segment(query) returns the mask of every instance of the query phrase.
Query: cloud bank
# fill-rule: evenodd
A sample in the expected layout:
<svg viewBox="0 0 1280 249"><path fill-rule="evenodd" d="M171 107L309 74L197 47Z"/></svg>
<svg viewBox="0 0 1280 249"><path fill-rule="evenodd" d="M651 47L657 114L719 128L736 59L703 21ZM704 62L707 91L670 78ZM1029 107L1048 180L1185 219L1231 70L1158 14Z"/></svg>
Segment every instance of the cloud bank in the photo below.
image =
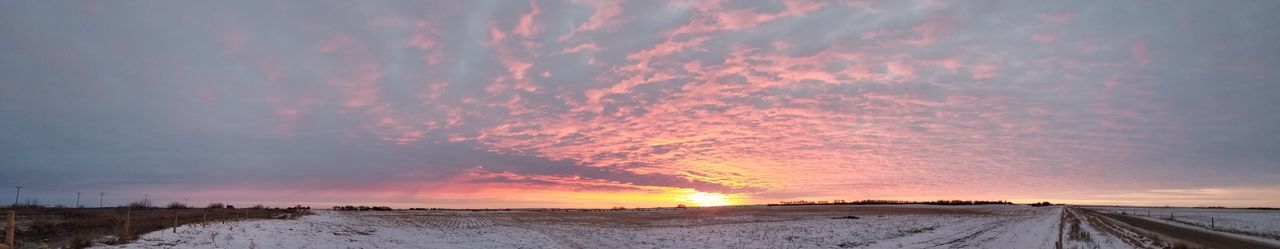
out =
<svg viewBox="0 0 1280 249"><path fill-rule="evenodd" d="M147 193L169 199L287 202L363 201L446 206L566 206L673 205L693 191L729 194L743 203L808 198L1036 198L1112 200L1116 197L1172 189L1211 189L1220 194L1235 189L1280 189L1280 144L1280 70L1279 2L1121 2L769 1L536 1L331 2L263 1L177 2L0 2L0 181L52 202L65 202L72 192L114 192L119 202ZM1279 205L1280 196L1250 195L1232 205ZM1210 206L1223 198L1203 198Z"/></svg>

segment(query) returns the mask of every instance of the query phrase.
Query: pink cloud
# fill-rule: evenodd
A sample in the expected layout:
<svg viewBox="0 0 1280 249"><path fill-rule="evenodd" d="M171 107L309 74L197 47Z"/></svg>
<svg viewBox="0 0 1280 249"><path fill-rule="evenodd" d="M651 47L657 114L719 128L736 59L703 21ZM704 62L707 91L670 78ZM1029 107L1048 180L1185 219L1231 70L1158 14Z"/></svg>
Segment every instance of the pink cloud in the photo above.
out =
<svg viewBox="0 0 1280 249"><path fill-rule="evenodd" d="M1043 43L1051 43L1057 40L1057 36L1053 34L1043 33L1039 34L1036 34L1031 37L1032 40Z"/></svg>
<svg viewBox="0 0 1280 249"><path fill-rule="evenodd" d="M418 95L419 99L427 103L435 102L440 99L443 94L445 89L448 85L448 82L444 81L439 81L432 83L428 84L420 90Z"/></svg>
<svg viewBox="0 0 1280 249"><path fill-rule="evenodd" d="M804 15L804 14L822 9L822 8L826 7L826 3L821 1L807 0L784 0L783 2L786 7L784 14L790 16Z"/></svg>
<svg viewBox="0 0 1280 249"><path fill-rule="evenodd" d="M489 26L490 41L489 42L490 46L501 45L506 38L506 33L498 28L496 24L491 23Z"/></svg>
<svg viewBox="0 0 1280 249"><path fill-rule="evenodd" d="M986 65L977 65L969 67L969 71L973 78L978 79L988 79L994 77L999 72L999 67L995 65L988 64Z"/></svg>
<svg viewBox="0 0 1280 249"><path fill-rule="evenodd" d="M515 86L516 89L519 89L526 92L538 92L540 88L539 86L528 80L517 80Z"/></svg>
<svg viewBox="0 0 1280 249"><path fill-rule="evenodd" d="M600 179L591 179L576 175L565 176L561 175L521 174L509 171L493 171L477 165L465 171L458 179L464 182L482 182L496 184L509 185L520 188L535 188L568 191L608 191L631 190L665 191L674 188L650 186L644 186L612 180Z"/></svg>
<svg viewBox="0 0 1280 249"><path fill-rule="evenodd" d="M501 63L507 67L510 74L516 80L524 80L526 75L529 70L533 65L532 63L524 61L514 59L514 58L507 57L505 58L501 58Z"/></svg>
<svg viewBox="0 0 1280 249"><path fill-rule="evenodd" d="M73 63L44 65L68 73L51 78L84 82L85 94L124 94L103 79L140 85L190 81L179 89L195 112L176 115L209 116L180 121L190 125L244 127L236 122L260 125L259 130L288 134L311 132L307 137L333 136L338 144L408 145L405 149L455 142L504 156L528 156L535 160L562 160L585 167L676 176L681 179L761 189L757 196L836 195L893 194L1000 191L992 188L1052 186L1062 183L1041 176L1080 180L1125 163L1152 130L1175 131L1160 111L1160 99L1185 91L1153 91L1161 77L1142 71L1176 55L1152 42L1104 35L1116 33L1072 15L1075 10L1041 13L947 6L951 2L924 0L902 2L776 0L769 3L677 0L670 4L613 0L571 0L571 4L521 1L498 5L459 1L407 12L381 13L389 4L337 3L339 17L291 16L249 30L197 22L151 28L192 27L172 32L213 32L212 53L221 59L190 61L190 53L168 53L185 47L146 47L122 38L96 42L48 43L61 35L7 28L16 35L0 37L40 66L41 60L78 60ZM658 188L669 184L600 180L578 176L519 172L540 165L512 165L506 170L479 169L456 179L456 187L501 196L495 189L521 194L522 188L572 191L601 188ZM1116 29L1159 23L1197 31L1224 23L1212 18L1171 20L1168 15L1155 15L1158 20L1118 25ZM1255 80L1273 75L1260 59L1216 64ZM137 63L120 72L104 71L82 54L87 49ZM60 87L26 84L17 75L0 84L9 93ZM993 172L1013 172L1019 177L993 184L971 184L993 176ZM438 187L407 180L397 187ZM1229 42L1214 51L1238 55ZM232 23L255 20L234 12ZM1214 67L1199 67L1185 73L1195 76ZM237 115L240 107L257 107L248 115ZM1150 33L1184 37L1186 32ZM263 40L262 34L291 38ZM396 16L412 12L424 18ZM293 5L269 6L285 11ZM229 121L212 120L230 114Z"/></svg>
<svg viewBox="0 0 1280 249"><path fill-rule="evenodd" d="M691 48L696 48L712 37L708 36L698 36L684 40L673 40L669 39L648 49L629 54L627 57L629 60L642 61L650 61L656 58L678 53Z"/></svg>
<svg viewBox="0 0 1280 249"><path fill-rule="evenodd" d="M888 75L894 79L898 79L902 81L914 79L916 77L915 72L914 66L910 64L897 61L886 63L886 67L888 70Z"/></svg>
<svg viewBox="0 0 1280 249"><path fill-rule="evenodd" d="M909 39L902 41L906 44L914 46L924 46L932 44L941 36L949 32L956 21L950 18L937 17L931 18L911 29L919 35L919 37L913 39Z"/></svg>
<svg viewBox="0 0 1280 249"><path fill-rule="evenodd" d="M733 10L727 10L717 14L716 20L718 19L721 28L732 30L736 30L754 27L762 23L770 21L778 17L777 15L759 14L750 9L735 9Z"/></svg>
<svg viewBox="0 0 1280 249"><path fill-rule="evenodd" d="M866 40L870 40L874 39L880 35L880 32L874 31L869 31L871 32L866 32L861 35L862 39Z"/></svg>
<svg viewBox="0 0 1280 249"><path fill-rule="evenodd" d="M684 34L692 34L712 32L722 30L741 30L753 28L770 21L783 17L803 15L821 9L827 5L822 2L804 0L788 0L784 2L786 9L779 13L760 13L752 9L724 9L725 1L703 1L695 4L681 3L676 5L697 10L697 15L684 25L670 32L669 36L676 36Z"/></svg>
<svg viewBox="0 0 1280 249"><path fill-rule="evenodd" d="M571 33L595 30L601 28L606 28L615 27L624 21L616 18L622 11L621 6L622 0L609 0L595 1L573 0L576 3L584 3L592 6L595 10L588 20L577 27Z"/></svg>
<svg viewBox="0 0 1280 249"><path fill-rule="evenodd" d="M808 154L802 158L838 158L842 156L815 151L797 150L790 147L823 144L806 136L777 137L771 134L792 129L810 129L805 133L840 134L842 127L819 120L857 117L859 113L840 114L816 109L820 102L807 99L790 100L796 105L764 109L732 105L723 101L766 89L804 86L803 82L816 81L840 84L852 79L848 74L823 71L831 60L856 62L882 60L885 73L866 71L867 77L886 80L905 80L919 76L911 62L879 58L856 52L847 52L834 49L803 57L791 57L765 53L758 49L739 47L733 49L723 64L706 66L694 61L681 63L682 71L690 74L691 81L664 101L650 104L643 115L638 115L622 106L611 117L583 120L550 117L545 119L517 120L486 130L477 140L498 148L513 148L520 151L534 151L547 158L580 160L590 164L608 165L614 163L643 162L647 165L676 165L680 166L638 169L656 172L679 172L696 171L698 175L716 174L724 177L706 177L724 184L751 184L755 179L727 174L728 168L695 166L700 162L715 162L739 165L761 165L755 173L787 174L769 170L764 166L787 163L815 164L834 163L821 160L798 162L796 158L778 158L768 151L785 151ZM573 104L582 107L573 110L592 112L599 110L601 95L627 93L638 84L686 76L657 73L646 67L631 67L639 71L618 70L613 72L628 75L611 87L586 91L588 102ZM672 152L656 153L647 147L631 149L638 144L674 144L703 149L698 152ZM882 100L903 105L941 105L918 97L885 95ZM556 139L570 135L590 137L592 143L567 145ZM698 110L700 106L721 106L730 108L722 113L684 114L690 110ZM721 83L722 78L745 77L747 85ZM783 117L801 123L781 123L766 121ZM696 146L710 143L710 138L716 138L717 149ZM600 158L600 153L625 154L618 157ZM632 59L663 57L636 56ZM848 67L866 69L869 65ZM691 178L702 178L696 175L684 175ZM545 146L551 142L558 146Z"/></svg>
<svg viewBox="0 0 1280 249"><path fill-rule="evenodd" d="M1133 63L1139 67L1146 67L1151 63L1151 59L1148 53L1148 49L1147 42L1144 38L1133 43L1130 48L1130 55Z"/></svg>
<svg viewBox="0 0 1280 249"><path fill-rule="evenodd" d="M946 59L933 60L928 62L932 63L943 66L943 67L953 71L959 68L960 64L956 58L944 58Z"/></svg>
<svg viewBox="0 0 1280 249"><path fill-rule="evenodd" d="M383 92L381 82L386 74L381 62L369 47L360 41L351 39L344 34L340 34L319 44L317 48L322 52L332 52L341 57L344 64L340 69L333 72L327 77L329 82L338 89L341 99L342 114L358 120L363 131L385 141L397 144L407 144L421 140L432 127L425 126L422 118L399 111L396 107L382 98ZM425 45L420 39L418 44Z"/></svg>
<svg viewBox="0 0 1280 249"><path fill-rule="evenodd" d="M204 88L198 88L196 94L196 95L206 102L218 102L219 98L217 93L210 89ZM4 84L0 84L1 88Z"/></svg>
<svg viewBox="0 0 1280 249"><path fill-rule="evenodd" d="M540 13L540 9L537 3L531 0L529 3L531 7L530 12L525 13L520 16L518 24L513 32L514 33L521 36L528 37L536 34L540 31L540 27L536 24L534 18Z"/></svg>
<svg viewBox="0 0 1280 249"><path fill-rule="evenodd" d="M300 109L293 107L283 107L276 110L275 115L280 118L289 120L293 120L298 118L300 114Z"/></svg>
<svg viewBox="0 0 1280 249"><path fill-rule="evenodd" d="M419 21L415 23L415 31L409 41L409 46L417 49L426 51L427 55L423 59L430 65L435 65L440 63L443 59L443 54L441 50L437 48L438 42L434 40L433 34L438 31L433 23L426 21Z"/></svg>
<svg viewBox="0 0 1280 249"><path fill-rule="evenodd" d="M344 91L341 92L346 96L343 106L352 109L372 106L380 102L380 87L377 83L383 76L384 72L379 64L371 60L370 55L362 49L348 51L346 55L350 61L345 72L338 74L332 76L331 80Z"/></svg>
<svg viewBox="0 0 1280 249"><path fill-rule="evenodd" d="M243 31L237 30L229 30L218 34L217 39L224 52L231 53L239 53L243 50L248 39L248 34Z"/></svg>
<svg viewBox="0 0 1280 249"><path fill-rule="evenodd" d="M923 92L866 91L851 95L822 93L815 96L779 96L763 93L819 91L821 85L888 84L910 81L929 82L964 68L974 79L993 79L1001 73L1002 63L968 64L961 61L1001 61L996 56L974 59L967 47L947 57L922 59L887 50L898 48L889 43L878 47L846 47L837 45L811 55L792 56L777 52L790 45L769 44L764 49L735 44L724 57L709 63L679 55L701 50L703 42L719 37L712 33L663 40L651 47L629 54L626 63L614 65L595 78L606 85L584 91L585 101L561 98L571 108L567 113L537 114L489 127L472 140L500 150L517 151L555 160L570 159L589 165L645 165L632 170L680 175L690 179L705 179L728 185L770 186L761 174L778 179L814 177L780 170L789 165L838 165L858 169L860 182L907 177L892 169L910 168L924 170L944 165L987 165L982 162L1009 162L1018 157L1048 158L1065 165L1085 165L1054 152L1029 156L1026 147L1046 148L1053 140L1032 139L1001 144L978 142L1000 137L983 127L1010 127L1000 133L1021 134L1043 134L1046 129L1038 124L1010 125L1021 121L1002 117L1007 110L1014 115L1022 110L1010 110L1011 99L994 96L946 96L940 99ZM949 32L952 27L936 17L902 32L888 30L888 36L918 35L898 44L908 46L930 44ZM877 149L847 153L813 149L834 144L873 147ZM986 145L972 150L928 146L939 141ZM998 110L990 120L970 120L962 117L977 110ZM643 85L664 89L655 101L634 90ZM962 175L955 179L933 179L921 184L960 184L956 179L978 179L978 175ZM935 160L929 154L958 154L958 158ZM734 104L742 98L760 102L761 106ZM685 83L672 87L649 84L673 81ZM949 72L938 73L925 66L945 67ZM901 144L885 144L880 140L892 137ZM944 117L957 123L931 122ZM848 107L836 111L822 106ZM901 191L900 186L884 187ZM1039 115L1053 115L1042 110Z"/></svg>
<svg viewBox="0 0 1280 249"><path fill-rule="evenodd" d="M263 75L266 80L271 81L276 81L280 80L282 73L283 73L279 65L272 60L267 58L263 58L258 64L258 68L259 72Z"/></svg>
<svg viewBox="0 0 1280 249"><path fill-rule="evenodd" d="M538 91L538 87L530 82L527 76L535 60L533 53L537 48L537 44L530 41L523 41L522 38L528 39L523 35L514 39L517 41L522 41L522 46L509 46L506 42L507 37L504 32L495 25L491 23L489 30L493 37L488 47L495 49L496 59L508 72L504 75L496 76L492 82L486 87L486 92L492 95L513 87L528 92L534 92ZM538 12L537 7L531 13L535 14ZM521 27L517 27L517 33L521 32Z"/></svg>
<svg viewBox="0 0 1280 249"><path fill-rule="evenodd" d="M340 34L318 43L314 47L315 50L323 53L327 53L331 52L348 47L353 43L349 35L344 34Z"/></svg>
<svg viewBox="0 0 1280 249"><path fill-rule="evenodd" d="M565 48L561 53L569 54L576 53L584 51L600 51L601 49L596 43L592 42L585 42L573 47Z"/></svg>

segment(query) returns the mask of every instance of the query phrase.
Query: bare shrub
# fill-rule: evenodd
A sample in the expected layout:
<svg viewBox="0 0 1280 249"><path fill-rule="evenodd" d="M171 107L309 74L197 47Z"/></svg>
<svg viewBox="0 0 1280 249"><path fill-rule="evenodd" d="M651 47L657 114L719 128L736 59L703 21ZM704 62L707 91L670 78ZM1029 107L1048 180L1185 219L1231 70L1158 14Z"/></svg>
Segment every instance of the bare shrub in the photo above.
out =
<svg viewBox="0 0 1280 249"><path fill-rule="evenodd" d="M151 208L153 207L150 201L151 200L142 200L138 201L131 202L126 206L128 207L138 209L142 209Z"/></svg>
<svg viewBox="0 0 1280 249"><path fill-rule="evenodd" d="M177 202L170 202L166 207L166 208L171 209L185 209L189 207L184 203L178 202Z"/></svg>
<svg viewBox="0 0 1280 249"><path fill-rule="evenodd" d="M283 215L287 218L295 218L310 214L307 210L245 210L211 209L202 212L169 210L146 208L135 208L130 211L120 208L41 208L22 210L24 217L40 217L38 218L19 218L23 228L16 231L15 235L18 248L80 248L93 245L95 241L100 241L107 236L119 236L122 229L126 212L131 214L131 228L125 240L107 241L108 244L126 243L131 239L136 239L140 235L159 230L171 228L174 222L174 216L178 214L180 225L209 221L221 221L247 219L274 219ZM138 203L140 207L145 206Z"/></svg>

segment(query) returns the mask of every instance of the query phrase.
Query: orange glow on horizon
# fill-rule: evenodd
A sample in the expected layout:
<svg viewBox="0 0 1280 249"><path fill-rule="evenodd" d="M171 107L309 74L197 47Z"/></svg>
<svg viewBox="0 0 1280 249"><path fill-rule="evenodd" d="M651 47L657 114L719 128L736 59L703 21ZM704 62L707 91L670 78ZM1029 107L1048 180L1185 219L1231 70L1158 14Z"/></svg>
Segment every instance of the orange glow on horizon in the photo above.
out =
<svg viewBox="0 0 1280 249"><path fill-rule="evenodd" d="M730 199L728 195L717 193L713 193L701 192L693 191L695 192L686 195L685 199L691 202L697 206L702 206L706 207L711 206L720 206L731 205Z"/></svg>

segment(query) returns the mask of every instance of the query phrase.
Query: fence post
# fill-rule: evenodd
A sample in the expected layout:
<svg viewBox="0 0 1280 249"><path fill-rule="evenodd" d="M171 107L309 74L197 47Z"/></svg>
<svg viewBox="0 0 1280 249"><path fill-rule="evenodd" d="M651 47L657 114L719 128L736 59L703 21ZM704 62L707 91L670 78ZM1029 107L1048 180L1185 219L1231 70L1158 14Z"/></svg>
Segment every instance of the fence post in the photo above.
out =
<svg viewBox="0 0 1280 249"><path fill-rule="evenodd" d="M178 222L179 209L176 209L175 207L174 211L173 228L173 233L175 233L177 232Z"/></svg>
<svg viewBox="0 0 1280 249"><path fill-rule="evenodd" d="M14 211L7 211L6 239L5 244L10 248L15 248L15 234L16 226L15 222L16 212Z"/></svg>
<svg viewBox="0 0 1280 249"><path fill-rule="evenodd" d="M202 227L207 227L207 209L202 209L202 222L201 220Z"/></svg>
<svg viewBox="0 0 1280 249"><path fill-rule="evenodd" d="M131 207L127 207L126 210L125 222L123 228L122 226L121 234L120 238L123 240L128 240L130 236L131 237L130 233L131 219Z"/></svg>

